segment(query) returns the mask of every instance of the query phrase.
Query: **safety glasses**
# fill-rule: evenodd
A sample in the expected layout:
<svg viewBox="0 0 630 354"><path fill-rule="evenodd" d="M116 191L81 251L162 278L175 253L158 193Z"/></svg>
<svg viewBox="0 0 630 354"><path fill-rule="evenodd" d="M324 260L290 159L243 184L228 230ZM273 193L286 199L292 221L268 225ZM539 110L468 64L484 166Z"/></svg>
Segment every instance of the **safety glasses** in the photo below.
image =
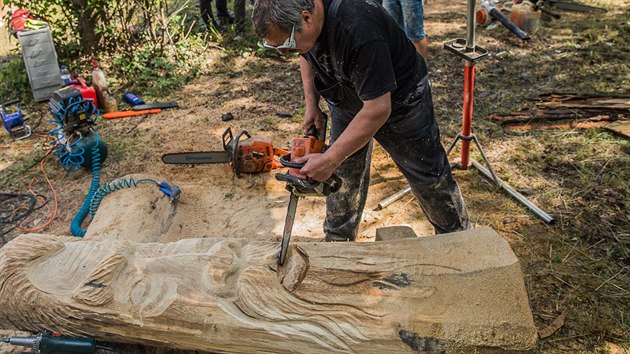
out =
<svg viewBox="0 0 630 354"><path fill-rule="evenodd" d="M263 40L263 44L265 48L275 49L282 54L286 54L289 52L294 51L296 50L295 33L295 26L293 26L289 37L280 45L276 46L268 44L265 40Z"/></svg>

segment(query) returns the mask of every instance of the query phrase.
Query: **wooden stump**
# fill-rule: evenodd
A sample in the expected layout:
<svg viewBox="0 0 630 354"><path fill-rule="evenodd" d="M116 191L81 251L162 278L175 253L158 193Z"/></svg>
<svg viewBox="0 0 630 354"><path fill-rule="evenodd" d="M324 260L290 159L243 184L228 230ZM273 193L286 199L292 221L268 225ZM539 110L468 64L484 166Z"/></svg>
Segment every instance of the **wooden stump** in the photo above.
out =
<svg viewBox="0 0 630 354"><path fill-rule="evenodd" d="M448 235L368 243L293 243L285 267L277 268L278 243L240 239L186 239L171 243L137 243L113 240L83 239L37 234L21 235L0 249L0 326L32 331L46 330L116 342L149 344L155 346L223 352L290 352L327 353L332 352L394 353L491 347L526 350L535 344L536 334L519 264L507 243L491 229L482 228Z"/></svg>

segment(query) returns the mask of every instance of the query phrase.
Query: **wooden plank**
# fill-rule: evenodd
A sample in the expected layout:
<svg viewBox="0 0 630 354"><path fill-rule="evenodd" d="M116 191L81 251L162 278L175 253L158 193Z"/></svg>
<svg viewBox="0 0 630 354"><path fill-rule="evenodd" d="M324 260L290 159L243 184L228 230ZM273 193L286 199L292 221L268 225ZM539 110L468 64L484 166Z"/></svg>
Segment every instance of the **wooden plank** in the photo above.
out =
<svg viewBox="0 0 630 354"><path fill-rule="evenodd" d="M489 119L496 121L505 126L511 126L512 130L535 129L539 127L543 129L557 129L564 126L571 127L575 125L592 126L602 126L591 122L616 121L630 118L630 97L611 97L565 94L553 94L541 95L532 108L528 104L516 111L502 115L490 114ZM580 124L571 123L572 119ZM553 123L560 120L562 123Z"/></svg>
<svg viewBox="0 0 630 354"><path fill-rule="evenodd" d="M619 121L611 123L605 126L607 128L606 129L610 130L627 138L630 138L630 120L622 120L624 121Z"/></svg>
<svg viewBox="0 0 630 354"><path fill-rule="evenodd" d="M542 130L569 129L590 129L604 127L608 126L610 123L606 121L602 122L584 122L572 120L572 121L543 122L535 122L520 124L511 124L506 126L505 129L509 131L519 131Z"/></svg>

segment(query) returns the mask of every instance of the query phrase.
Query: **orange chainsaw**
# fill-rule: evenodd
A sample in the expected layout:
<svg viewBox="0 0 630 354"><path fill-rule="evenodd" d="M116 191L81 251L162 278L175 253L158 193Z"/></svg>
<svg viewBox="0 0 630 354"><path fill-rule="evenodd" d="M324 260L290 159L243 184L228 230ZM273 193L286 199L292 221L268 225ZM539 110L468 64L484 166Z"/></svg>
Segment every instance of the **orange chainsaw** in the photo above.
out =
<svg viewBox="0 0 630 354"><path fill-rule="evenodd" d="M162 162L169 164L211 164L230 163L237 177L242 173L247 174L252 174L266 172L282 166L279 162L275 161L274 156L287 155L288 151L273 147L271 139L259 136L251 136L248 132L244 130L234 137L230 127L222 135L224 151L194 152L168 153L162 156ZM247 136L245 140L241 141L243 136Z"/></svg>
<svg viewBox="0 0 630 354"><path fill-rule="evenodd" d="M286 183L286 188L290 193L289 201L281 243L281 248L278 257L277 264L281 266L284 264L287 255L299 197L320 196L327 196L338 191L342 185L342 180L337 175L333 174L328 180L321 182L316 181L300 174L300 170L305 164L295 162L295 158L306 156L315 153L322 153L326 150L327 146L325 142L326 126L326 119L324 119L323 126L319 134L315 126L311 127L304 137L293 139L291 146L291 153L283 155L280 159L281 165L290 168L286 173L277 173L274 177L278 180Z"/></svg>

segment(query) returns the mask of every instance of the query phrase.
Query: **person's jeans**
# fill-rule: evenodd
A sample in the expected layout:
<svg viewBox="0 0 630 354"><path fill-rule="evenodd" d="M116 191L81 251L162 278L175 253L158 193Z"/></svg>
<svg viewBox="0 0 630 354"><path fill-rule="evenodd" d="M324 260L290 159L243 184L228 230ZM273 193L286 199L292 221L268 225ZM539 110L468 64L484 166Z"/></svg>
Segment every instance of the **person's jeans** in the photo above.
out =
<svg viewBox="0 0 630 354"><path fill-rule="evenodd" d="M390 155L409 183L414 194L428 219L434 227L436 234L465 230L471 227L467 211L457 183L452 176L450 166L444 149L441 144L439 130L435 117L429 83L426 76L418 85L419 97L414 101L399 105L387 122L381 127L374 137ZM324 227L327 241L352 241L356 238L368 191L372 144L371 142L344 161L335 172L344 181L340 191L327 196L327 211ZM355 115L329 104L331 115L331 144L340 136Z"/></svg>
<svg viewBox="0 0 630 354"><path fill-rule="evenodd" d="M245 7L245 0L234 0L234 9L235 27L234 27L236 36L244 34L245 28L245 18L246 14Z"/></svg>
<svg viewBox="0 0 630 354"><path fill-rule="evenodd" d="M407 37L412 41L418 41L424 39L426 35L424 28L423 15L423 7L422 0L382 0L382 5L395 20L401 29L402 28L405 32Z"/></svg>
<svg viewBox="0 0 630 354"><path fill-rule="evenodd" d="M201 18L207 27L210 28L211 26L216 24L213 14L212 9L212 1L210 0L200 0L199 3L200 12Z"/></svg>

